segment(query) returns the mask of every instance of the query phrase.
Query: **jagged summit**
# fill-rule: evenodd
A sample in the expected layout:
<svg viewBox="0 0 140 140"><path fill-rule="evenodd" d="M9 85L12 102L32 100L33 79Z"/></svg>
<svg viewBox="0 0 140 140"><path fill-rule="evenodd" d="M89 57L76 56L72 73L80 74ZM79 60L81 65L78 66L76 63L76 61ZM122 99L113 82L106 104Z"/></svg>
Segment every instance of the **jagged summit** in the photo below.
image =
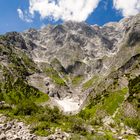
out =
<svg viewBox="0 0 140 140"><path fill-rule="evenodd" d="M96 25L89 25L83 22L79 23L70 21L60 25L56 25L52 26L52 25L44 27L38 30L30 29L22 33L10 33L6 35L9 38L16 42L16 46L26 50L28 54L38 66L40 70L44 73L48 66L48 65L52 66L55 71L57 71L59 76L63 79L66 86L63 90L59 90L58 93L61 98L67 97L74 97L78 98L82 91L81 85L92 77L95 76L104 77L108 75L112 69L117 69L124 63L122 59L125 57L126 61L131 55L128 58L127 53L120 56L123 44L133 44L133 42L139 41L139 23L140 15L135 16L137 17L126 18L117 23L117 22L108 23L101 27ZM82 77L81 83L76 90L73 87L73 78L78 76ZM32 75L30 81L33 86L39 87L35 82ZM45 87L45 83L41 91L47 92L49 87ZM49 88L50 90L56 89L57 84ZM54 96L51 90L50 92L50 96ZM67 75L68 79L64 79L65 75ZM44 82L47 75L43 78ZM39 75L35 75L38 77ZM84 96L82 100L84 100Z"/></svg>

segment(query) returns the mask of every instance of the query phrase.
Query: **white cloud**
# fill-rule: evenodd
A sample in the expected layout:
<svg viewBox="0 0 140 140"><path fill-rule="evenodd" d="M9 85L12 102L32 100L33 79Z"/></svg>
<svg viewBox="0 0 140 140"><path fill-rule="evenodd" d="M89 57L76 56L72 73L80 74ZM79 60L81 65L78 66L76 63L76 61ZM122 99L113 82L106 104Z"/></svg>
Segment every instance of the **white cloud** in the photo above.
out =
<svg viewBox="0 0 140 140"><path fill-rule="evenodd" d="M113 0L114 6L116 9L121 11L123 16L127 17L130 16L138 14L140 11L140 0Z"/></svg>
<svg viewBox="0 0 140 140"><path fill-rule="evenodd" d="M22 10L18 8L17 11L20 19L24 21L29 22L29 23L33 21L32 20L31 18L25 10L25 12L24 14Z"/></svg>
<svg viewBox="0 0 140 140"><path fill-rule="evenodd" d="M79 22L84 21L88 18L88 17L95 9L97 7L100 0L29 0L29 12L33 17L35 14L35 12L38 12L43 20L45 18L50 18L55 20L59 20L60 19L64 21L66 21L70 20Z"/></svg>

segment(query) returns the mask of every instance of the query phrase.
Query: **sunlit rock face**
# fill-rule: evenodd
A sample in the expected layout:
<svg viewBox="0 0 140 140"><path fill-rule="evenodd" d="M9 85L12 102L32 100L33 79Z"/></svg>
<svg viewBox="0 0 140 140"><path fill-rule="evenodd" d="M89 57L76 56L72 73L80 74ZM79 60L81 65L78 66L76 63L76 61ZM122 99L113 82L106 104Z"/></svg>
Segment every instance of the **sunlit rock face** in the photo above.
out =
<svg viewBox="0 0 140 140"><path fill-rule="evenodd" d="M104 57L109 57L117 53L119 49L118 44L122 42L125 38L128 31L129 26L132 24L130 19L124 19L118 23L108 23L101 27L96 25L91 26L84 23L71 22L67 22L61 25L52 26L50 25L42 28L38 30L32 29L25 31L22 35L26 42L29 49L32 48L32 52L31 50L30 53L34 61L39 62L45 62L49 63L55 58L59 59L58 60L65 69L67 69L78 62L85 64L85 69L86 67L85 74L86 74L88 68L88 75L93 75L91 74L104 70L103 64L99 65L98 67L99 61L103 60L104 62Z"/></svg>
<svg viewBox="0 0 140 140"><path fill-rule="evenodd" d="M14 45L18 49L20 49L27 54L33 61L36 65L38 72L26 76L29 84L48 94L57 105L67 112L73 111L73 106L76 106L74 111L78 111L85 103L85 101L90 93L94 90L96 91L96 87L113 71L117 70L121 67L134 56L140 53L139 45L140 41L140 15L136 15L138 16L123 19L119 22L113 22L103 25L105 26L92 25L88 25L82 21L81 23L69 21L60 25L49 25L38 30L30 29L22 33L8 33L5 35L8 41L1 42L6 45L10 44ZM106 84L110 83L111 80L108 80ZM66 101L69 103L65 106Z"/></svg>

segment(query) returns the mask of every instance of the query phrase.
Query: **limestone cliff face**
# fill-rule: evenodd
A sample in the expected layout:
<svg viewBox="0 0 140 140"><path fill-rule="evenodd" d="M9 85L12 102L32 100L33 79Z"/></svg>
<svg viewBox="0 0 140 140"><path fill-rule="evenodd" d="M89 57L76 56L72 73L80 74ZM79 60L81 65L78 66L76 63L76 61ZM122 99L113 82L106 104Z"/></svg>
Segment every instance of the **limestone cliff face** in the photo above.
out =
<svg viewBox="0 0 140 140"><path fill-rule="evenodd" d="M27 55L33 61L33 65L36 66L37 72L25 75L26 79L30 85L35 87L44 92L57 99L71 98L75 98L76 102L78 100L80 104L86 99L88 95L91 91L96 89L100 83L104 83L104 79L110 75L113 72L124 66L128 61L140 53L140 15L136 15L138 16L123 19L119 22L114 22L103 25L105 26L92 25L88 25L85 23L67 22L61 25L54 25L56 26L49 25L38 30L30 29L22 33L18 33L14 32L5 34L6 41L1 40L1 44L5 46L12 45L16 49L21 51ZM1 65L5 65L5 59L3 53L1 56ZM108 81L105 86L111 83ZM138 70L136 75L140 75L139 74Z"/></svg>
<svg viewBox="0 0 140 140"><path fill-rule="evenodd" d="M31 117L40 113L43 115L49 114L43 120L39 120L38 124L42 121L42 123L46 122L55 115L61 126L65 127L67 118L71 124L67 127L68 132L75 134L85 134L88 127L94 128L94 132L97 136L102 135L106 136L107 131L116 139L140 139L139 135L140 133L140 14L133 17L123 19L119 22L108 23L103 26L93 25L88 25L85 23L67 22L60 25L53 26L49 25L38 30L30 29L21 33L13 32L0 36L0 108L4 111L11 111L15 115L21 115ZM81 126L81 123L73 122L72 123L70 118L64 117L55 107L54 110L44 108L49 105L57 106L67 114L79 114L75 117L85 124ZM44 127L44 124L39 131L49 131L49 134L54 131L50 131L55 119L53 120ZM17 129L15 132L11 131L12 126L9 131L17 134ZM43 93L47 93L50 97L48 102L48 96ZM5 137L6 133L4 135L2 131L2 135ZM4 131L6 129L4 124ZM72 125L76 127L71 128Z"/></svg>
<svg viewBox="0 0 140 140"><path fill-rule="evenodd" d="M33 60L39 67L42 71L42 73L46 73L46 77L50 77L50 83L57 82L53 78L47 75L46 71L51 67L57 74L61 80L65 83L65 87L63 87L63 92L59 91L60 97L71 96L71 93L74 93L74 96L80 94L81 96L82 88L82 84L89 80L93 77L96 76L98 80L102 79L102 78L107 76L112 71L116 70L124 64L135 55L139 53L139 33L140 33L139 29L140 15L130 18L122 19L119 23L114 22L106 24L101 27L97 25L90 26L85 23L67 22L61 25L57 25L53 26L49 25L38 30L32 29L26 31L20 34L25 41L26 47L27 52ZM48 91L48 86L46 90L44 85L44 91ZM58 86L60 84L55 84L54 87ZM34 79L30 79L30 82L34 81ZM78 92L74 90L78 88Z"/></svg>

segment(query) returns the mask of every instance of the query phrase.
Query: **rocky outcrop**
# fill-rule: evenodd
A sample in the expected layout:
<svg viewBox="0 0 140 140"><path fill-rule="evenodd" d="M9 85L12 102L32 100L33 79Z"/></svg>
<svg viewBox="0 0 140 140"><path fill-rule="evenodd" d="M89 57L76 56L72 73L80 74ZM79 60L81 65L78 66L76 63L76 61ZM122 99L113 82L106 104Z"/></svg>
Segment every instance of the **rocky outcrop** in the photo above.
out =
<svg viewBox="0 0 140 140"><path fill-rule="evenodd" d="M29 128L29 126L27 126L22 122L20 122L16 120L8 121L8 118L2 115L0 115L0 140L37 140L37 137L33 134L31 134L31 132Z"/></svg>
<svg viewBox="0 0 140 140"><path fill-rule="evenodd" d="M47 136L49 137L43 138L44 137L37 139L40 140L69 140L71 137L71 135L65 132L62 132L61 129L56 129L54 134Z"/></svg>
<svg viewBox="0 0 140 140"><path fill-rule="evenodd" d="M84 118L87 122L98 117L103 124L99 125L99 128L95 128L94 133L100 134L104 135L106 130L112 131L115 138L123 139L123 135L135 135L139 139L138 135L139 129L139 115L140 117L139 103L140 57L140 13L136 16L123 19L119 22L114 22L106 24L103 26L93 25L88 25L85 23L67 22L60 25L51 26L53 25L44 27L38 30L30 29L22 33L12 32L0 37L0 94L0 109L8 109L14 107L14 103L18 106L17 101L24 96L23 100L28 97L32 99L34 105L41 105L41 107L49 104L56 105L67 114L77 114L89 101L89 105L86 112L82 114L82 117L94 117L87 120ZM2 122L0 126L0 133L1 139L10 139L8 140L17 139L47 139L67 139L70 135L59 130L54 134L44 138L40 137L37 137L29 131L29 127L20 122L14 120L10 121ZM37 98L42 94L40 91L49 95L50 97L50 102L37 103ZM117 115L123 126L121 128L120 124L114 124L114 119ZM4 100L8 92L7 100L14 101L14 102L7 104ZM137 129L136 133L126 125L129 125ZM16 94L19 95L17 99L14 98ZM28 113L22 115L33 115ZM124 124L125 120L129 124ZM94 116L89 113L93 112ZM92 108L96 106L95 110ZM133 120L136 125L133 124Z"/></svg>
<svg viewBox="0 0 140 140"><path fill-rule="evenodd" d="M9 120L10 119L5 116L0 114L0 140L66 140L70 139L71 135L65 132L62 132L61 129L56 129L54 134L50 135L47 137L36 136L35 134L32 134L31 129L29 125L28 126L24 124L24 123L17 120L13 120L9 121Z"/></svg>

